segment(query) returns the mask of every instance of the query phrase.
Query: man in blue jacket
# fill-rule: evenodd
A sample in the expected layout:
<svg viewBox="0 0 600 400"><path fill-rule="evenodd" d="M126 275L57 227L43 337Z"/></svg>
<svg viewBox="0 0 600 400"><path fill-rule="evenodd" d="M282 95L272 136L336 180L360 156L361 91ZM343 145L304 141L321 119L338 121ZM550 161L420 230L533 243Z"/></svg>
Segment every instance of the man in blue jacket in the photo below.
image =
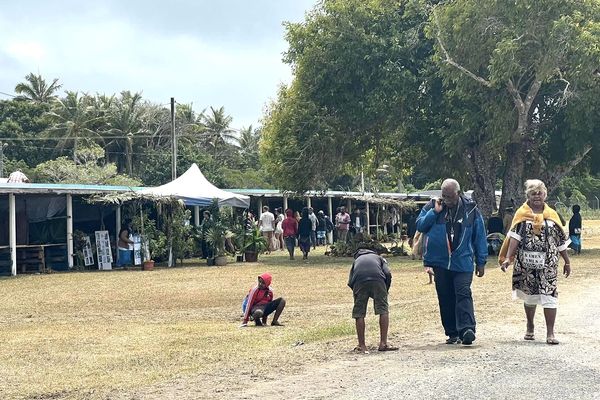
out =
<svg viewBox="0 0 600 400"><path fill-rule="evenodd" d="M487 257L487 246L484 221L474 202L461 195L459 183L453 179L446 179L442 184L442 198L433 200L423 207L417 220L417 230L423 234L423 258L426 271L434 273L442 324L448 337L446 344L461 343L469 346L475 339L476 326L471 288L475 263L476 275L482 278Z"/></svg>

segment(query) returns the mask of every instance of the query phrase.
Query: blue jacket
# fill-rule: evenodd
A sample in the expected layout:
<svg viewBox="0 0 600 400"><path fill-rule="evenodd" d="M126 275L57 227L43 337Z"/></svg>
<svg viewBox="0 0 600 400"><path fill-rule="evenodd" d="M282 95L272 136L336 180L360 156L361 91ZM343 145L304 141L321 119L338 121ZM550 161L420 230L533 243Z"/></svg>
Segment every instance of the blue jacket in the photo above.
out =
<svg viewBox="0 0 600 400"><path fill-rule="evenodd" d="M459 272L474 272L474 262L478 266L484 266L488 255L484 221L475 203L461 196L463 206L460 210L462 214L462 224L462 230L459 244L451 253L446 227L446 209L444 208L439 214L435 212L433 200L424 206L417 219L417 230L423 234L423 258L425 266L437 267Z"/></svg>

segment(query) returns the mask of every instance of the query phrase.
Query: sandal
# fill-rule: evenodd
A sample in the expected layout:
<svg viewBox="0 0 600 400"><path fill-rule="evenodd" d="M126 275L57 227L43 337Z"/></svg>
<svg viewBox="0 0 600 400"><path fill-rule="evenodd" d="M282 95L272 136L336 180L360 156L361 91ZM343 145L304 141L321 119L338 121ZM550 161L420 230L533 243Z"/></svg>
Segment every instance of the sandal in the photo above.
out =
<svg viewBox="0 0 600 400"><path fill-rule="evenodd" d="M547 344L552 345L558 345L559 343L558 339L554 338L547 338L546 341Z"/></svg>
<svg viewBox="0 0 600 400"><path fill-rule="evenodd" d="M397 347L391 346L387 344L385 346L381 347L378 348L378 351L396 351L400 349Z"/></svg>
<svg viewBox="0 0 600 400"><path fill-rule="evenodd" d="M530 341L535 340L535 337L533 332L526 332L524 336L524 340L528 340Z"/></svg>
<svg viewBox="0 0 600 400"><path fill-rule="evenodd" d="M354 353L367 354L369 354L369 351L368 350L364 350L364 351L358 346L356 346L353 350Z"/></svg>

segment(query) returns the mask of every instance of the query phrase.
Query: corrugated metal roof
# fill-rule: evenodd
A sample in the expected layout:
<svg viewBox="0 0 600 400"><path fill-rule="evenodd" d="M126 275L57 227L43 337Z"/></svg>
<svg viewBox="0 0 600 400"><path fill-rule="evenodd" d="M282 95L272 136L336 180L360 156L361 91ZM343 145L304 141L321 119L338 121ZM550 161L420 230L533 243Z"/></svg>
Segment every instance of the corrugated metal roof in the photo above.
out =
<svg viewBox="0 0 600 400"><path fill-rule="evenodd" d="M33 183L0 183L0 194L7 194L11 193L16 194L73 194L77 195L96 194L115 192L119 192L123 193L128 192L134 192L142 189L141 187L119 186L95 185L69 184L34 183Z"/></svg>

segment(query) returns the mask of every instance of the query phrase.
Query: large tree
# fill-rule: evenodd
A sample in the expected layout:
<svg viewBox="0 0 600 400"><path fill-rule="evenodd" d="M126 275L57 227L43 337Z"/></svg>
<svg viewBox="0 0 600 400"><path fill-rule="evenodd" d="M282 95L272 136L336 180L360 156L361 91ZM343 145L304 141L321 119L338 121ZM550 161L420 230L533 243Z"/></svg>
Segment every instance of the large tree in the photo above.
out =
<svg viewBox="0 0 600 400"><path fill-rule="evenodd" d="M593 126L583 124L574 117L569 118L568 108L587 114L598 114L597 104L586 102L592 92L597 97L599 88L596 74L600 63L600 2L592 0L527 0L509 3L492 0L454 0L434 7L431 14L430 37L436 40L436 49L448 87L457 92L473 93L476 85L488 93L482 93L482 98L493 96L499 100L491 104L481 102L482 107L495 107L507 97L513 104L512 112L497 117L511 120L512 128L505 131L495 130L495 145L486 151L498 151L504 164L501 210L524 199L522 184L525 178L535 175L546 179L551 192L559 182L592 148L594 130ZM551 150L549 144L560 145L566 142L576 142L578 146L560 146ZM556 125L562 125L561 132L557 131ZM557 149L561 156L556 157Z"/></svg>
<svg viewBox="0 0 600 400"><path fill-rule="evenodd" d="M261 146L262 160L280 187L295 190L326 187L340 174L347 173L357 175L362 168L369 175L384 163L396 162L397 172L408 163L410 152L398 143L419 117L415 111L420 93L420 62L427 51L427 43L422 41L422 26L426 17L419 8L403 2L388 0L369 1L353 0L324 0L308 15L305 22L287 24L287 39L290 47L284 59L293 67L294 81L287 87L281 88L277 101L270 105L265 117Z"/></svg>

